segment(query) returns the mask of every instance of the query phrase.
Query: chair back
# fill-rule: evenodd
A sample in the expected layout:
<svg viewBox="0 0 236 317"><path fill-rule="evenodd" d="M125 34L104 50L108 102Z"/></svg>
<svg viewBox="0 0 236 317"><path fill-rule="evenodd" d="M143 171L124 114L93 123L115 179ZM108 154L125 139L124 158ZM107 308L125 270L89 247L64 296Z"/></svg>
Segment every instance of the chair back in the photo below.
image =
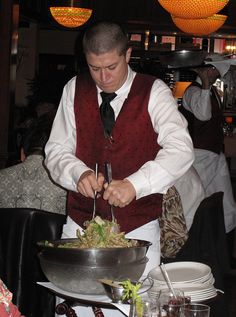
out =
<svg viewBox="0 0 236 317"><path fill-rule="evenodd" d="M54 296L41 286L37 285L37 281L47 281L46 277L42 273L37 254L38 253L37 242L41 240L60 239L63 226L66 220L66 216L41 210L25 208L0 208L0 276L9 289L13 294L13 303L17 305L22 314L28 317L44 317L54 316L55 301Z"/></svg>
<svg viewBox="0 0 236 317"><path fill-rule="evenodd" d="M163 259L164 264L177 261L189 261L200 262L210 266L213 275L215 279L214 286L219 289L225 291L225 281L227 274L230 270L230 259L225 228L223 204L223 192L217 192L206 198L201 202L195 214L192 225L189 231L189 237L185 244L174 259ZM216 301L212 301L211 310L211 316L228 316L228 309L225 296L221 295Z"/></svg>

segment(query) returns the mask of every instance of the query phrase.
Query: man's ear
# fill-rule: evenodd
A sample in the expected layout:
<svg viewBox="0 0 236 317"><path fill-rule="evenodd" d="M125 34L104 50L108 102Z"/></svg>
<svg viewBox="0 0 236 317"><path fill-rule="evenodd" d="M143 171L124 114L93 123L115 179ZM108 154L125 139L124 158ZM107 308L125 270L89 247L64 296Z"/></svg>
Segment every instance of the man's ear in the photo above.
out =
<svg viewBox="0 0 236 317"><path fill-rule="evenodd" d="M22 163L26 158L26 156L23 148L21 148L20 151L20 159Z"/></svg>
<svg viewBox="0 0 236 317"><path fill-rule="evenodd" d="M133 48L129 47L126 52L126 59L127 65L129 63L132 51L132 49Z"/></svg>

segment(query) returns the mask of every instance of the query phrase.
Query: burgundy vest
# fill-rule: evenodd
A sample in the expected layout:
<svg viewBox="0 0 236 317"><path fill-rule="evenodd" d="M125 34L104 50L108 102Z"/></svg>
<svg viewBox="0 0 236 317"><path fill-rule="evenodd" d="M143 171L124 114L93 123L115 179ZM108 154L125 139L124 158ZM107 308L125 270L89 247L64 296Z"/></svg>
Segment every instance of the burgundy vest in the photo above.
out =
<svg viewBox="0 0 236 317"><path fill-rule="evenodd" d="M218 154L223 150L223 130L222 126L223 122L223 117L222 112L220 108L219 101L216 96L214 90L212 89L211 101L212 111L212 116L210 120L204 121L198 120L193 114L193 113L187 110L182 106L179 107L179 109L183 115L184 115L188 122L188 127L190 135L193 141L194 148L202 149L214 152ZM198 83L191 84L196 86L201 87Z"/></svg>
<svg viewBox="0 0 236 317"><path fill-rule="evenodd" d="M148 104L151 87L155 78L147 75L137 74L134 80L129 94L117 118L112 132L113 138L113 142L104 137L102 122L100 116L96 87L90 76L86 76L82 79L77 77L74 108L77 133L77 139L76 156L86 163L86 165L94 169L96 161L99 165L99 171L104 172L104 162L111 162L113 179L123 179L136 171L146 162L155 158L160 147L157 143L157 135L154 131L148 111ZM129 232L138 227L155 219L161 214L162 206L162 194L153 194L137 200L132 201L129 205L123 208L115 208L115 215L122 231ZM78 193L70 192L68 199L68 215L82 227L85 220L90 220L92 216L93 204L93 199L85 197ZM104 218L111 220L109 204L101 198L97 198L97 214Z"/></svg>

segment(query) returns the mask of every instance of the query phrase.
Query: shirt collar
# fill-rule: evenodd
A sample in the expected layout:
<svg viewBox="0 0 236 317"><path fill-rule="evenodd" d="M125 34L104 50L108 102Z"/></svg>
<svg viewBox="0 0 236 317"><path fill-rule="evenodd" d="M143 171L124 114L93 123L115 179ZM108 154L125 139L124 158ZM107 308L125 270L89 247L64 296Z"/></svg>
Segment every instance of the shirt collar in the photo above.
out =
<svg viewBox="0 0 236 317"><path fill-rule="evenodd" d="M116 91L115 92L118 96L123 95L127 96L130 90L131 85L136 74L136 72L132 70L130 66L128 64L128 72L126 80L122 86ZM99 95L101 91L102 91L97 85L97 91Z"/></svg>

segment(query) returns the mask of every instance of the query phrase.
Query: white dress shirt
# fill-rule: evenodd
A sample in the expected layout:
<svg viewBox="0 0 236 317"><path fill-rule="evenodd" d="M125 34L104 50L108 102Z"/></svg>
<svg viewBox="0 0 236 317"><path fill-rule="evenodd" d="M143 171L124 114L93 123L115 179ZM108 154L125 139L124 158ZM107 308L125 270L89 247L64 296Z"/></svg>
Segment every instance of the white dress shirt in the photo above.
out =
<svg viewBox="0 0 236 317"><path fill-rule="evenodd" d="M196 86L192 86L188 87L184 94L183 99L183 105L185 109L193 113L195 117L199 120L204 121L210 120L212 115L211 100L211 96L210 89L201 89L200 87Z"/></svg>

